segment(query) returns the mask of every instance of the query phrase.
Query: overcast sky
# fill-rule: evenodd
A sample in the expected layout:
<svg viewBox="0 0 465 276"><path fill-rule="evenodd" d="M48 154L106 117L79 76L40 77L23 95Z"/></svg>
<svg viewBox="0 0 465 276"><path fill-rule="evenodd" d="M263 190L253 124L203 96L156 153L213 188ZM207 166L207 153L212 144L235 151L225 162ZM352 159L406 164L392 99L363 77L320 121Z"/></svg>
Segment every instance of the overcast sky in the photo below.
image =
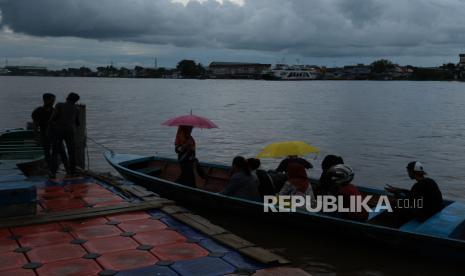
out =
<svg viewBox="0 0 465 276"><path fill-rule="evenodd" d="M112 60L116 66L153 66L155 56L159 66L174 67L180 59L193 59L207 65L212 61L231 61L277 63L277 62L315 64L330 66L358 63L368 63L381 58L387 58L404 65L432 66L448 62L457 63L459 53L465 53L465 0L238 0L234 1L142 0L0 0L0 57L8 58L9 64L43 65L55 68L86 65L92 67L109 64Z"/></svg>

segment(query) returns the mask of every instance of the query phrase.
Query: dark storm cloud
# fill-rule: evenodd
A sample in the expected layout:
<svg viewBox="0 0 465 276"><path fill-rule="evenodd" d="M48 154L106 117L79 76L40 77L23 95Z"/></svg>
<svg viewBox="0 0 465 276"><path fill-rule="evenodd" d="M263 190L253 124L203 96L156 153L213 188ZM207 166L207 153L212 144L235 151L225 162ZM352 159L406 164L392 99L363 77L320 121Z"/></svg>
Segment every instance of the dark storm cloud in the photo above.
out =
<svg viewBox="0 0 465 276"><path fill-rule="evenodd" d="M392 0L388 1L376 0L248 0L241 6L226 1L222 4L212 0L201 3L194 2L184 5L166 0L97 0L43 0L39 1L19 0L0 0L2 24L15 32L38 36L91 38L91 39L135 42L149 44L165 44L180 47L194 47L240 49L297 54L305 56L332 56L429 55L440 54L465 43L464 29L465 23L465 2L461 0L432 1L428 0Z"/></svg>

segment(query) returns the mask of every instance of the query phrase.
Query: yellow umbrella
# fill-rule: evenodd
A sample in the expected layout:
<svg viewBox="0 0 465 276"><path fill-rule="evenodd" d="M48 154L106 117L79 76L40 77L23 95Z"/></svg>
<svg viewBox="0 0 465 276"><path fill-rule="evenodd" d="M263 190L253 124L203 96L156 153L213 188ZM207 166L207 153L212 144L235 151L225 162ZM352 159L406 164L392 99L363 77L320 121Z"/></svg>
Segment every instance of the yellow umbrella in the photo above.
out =
<svg viewBox="0 0 465 276"><path fill-rule="evenodd" d="M310 153L314 153L319 154L319 149L308 144L302 141L287 141L285 142L278 142L267 145L257 156L257 158L281 158L289 156L301 156L306 155Z"/></svg>

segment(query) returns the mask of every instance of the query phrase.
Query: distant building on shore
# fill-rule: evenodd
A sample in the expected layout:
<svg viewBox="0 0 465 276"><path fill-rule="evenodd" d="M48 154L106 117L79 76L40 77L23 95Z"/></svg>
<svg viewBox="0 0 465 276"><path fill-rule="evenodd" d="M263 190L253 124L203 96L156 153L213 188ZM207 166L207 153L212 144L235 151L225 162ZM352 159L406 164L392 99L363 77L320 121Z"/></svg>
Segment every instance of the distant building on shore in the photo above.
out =
<svg viewBox="0 0 465 276"><path fill-rule="evenodd" d="M459 57L459 66L465 66L465 54L460 54Z"/></svg>
<svg viewBox="0 0 465 276"><path fill-rule="evenodd" d="M46 75L48 71L46 67L32 66L5 66L5 70L9 71L8 74L15 75L35 76L39 76Z"/></svg>
<svg viewBox="0 0 465 276"><path fill-rule="evenodd" d="M217 78L246 79L261 79L264 73L270 70L271 64L250 63L230 62L213 62L208 66L209 74L211 78Z"/></svg>
<svg viewBox="0 0 465 276"><path fill-rule="evenodd" d="M457 66L456 73L456 78L460 80L465 80L465 54L460 54L459 57L459 62Z"/></svg>

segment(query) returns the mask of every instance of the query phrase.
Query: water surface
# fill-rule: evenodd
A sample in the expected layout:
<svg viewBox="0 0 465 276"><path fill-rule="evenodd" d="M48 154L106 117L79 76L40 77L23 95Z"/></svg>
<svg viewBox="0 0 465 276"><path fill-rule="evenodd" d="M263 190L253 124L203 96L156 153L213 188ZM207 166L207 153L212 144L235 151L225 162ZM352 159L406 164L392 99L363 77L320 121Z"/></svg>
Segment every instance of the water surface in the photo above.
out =
<svg viewBox="0 0 465 276"><path fill-rule="evenodd" d="M406 175L405 166L409 161L416 160L423 162L426 170L439 184L446 198L465 200L465 138L465 83L454 82L368 81L330 81L284 82L236 80L186 80L17 77L0 77L0 129L25 126L34 107L40 105L42 92L55 93L61 102L69 92L78 92L88 109L88 136L117 152L150 155L176 156L172 147L176 129L160 126L168 118L190 112L213 119L221 128L210 130L193 130L198 146L198 157L203 161L229 164L235 155L254 156L268 143L285 140L304 140L321 149L321 156L313 162L316 168L309 173L318 177L321 158L327 154L341 154L346 163L354 168L356 175L354 182L359 185L381 187L387 183L408 188L412 184ZM249 225L236 218L228 218L206 213L203 214L268 248L278 251L313 273L337 272L344 275L360 274L377 275L406 272L422 275L428 273L444 272L448 268L392 256L377 256L379 250L349 248L313 237L308 237L305 233L281 235L253 225ZM111 170L101 156L103 149L99 146L89 143L90 162L93 169L106 171ZM263 160L265 167L274 168L278 160Z"/></svg>

